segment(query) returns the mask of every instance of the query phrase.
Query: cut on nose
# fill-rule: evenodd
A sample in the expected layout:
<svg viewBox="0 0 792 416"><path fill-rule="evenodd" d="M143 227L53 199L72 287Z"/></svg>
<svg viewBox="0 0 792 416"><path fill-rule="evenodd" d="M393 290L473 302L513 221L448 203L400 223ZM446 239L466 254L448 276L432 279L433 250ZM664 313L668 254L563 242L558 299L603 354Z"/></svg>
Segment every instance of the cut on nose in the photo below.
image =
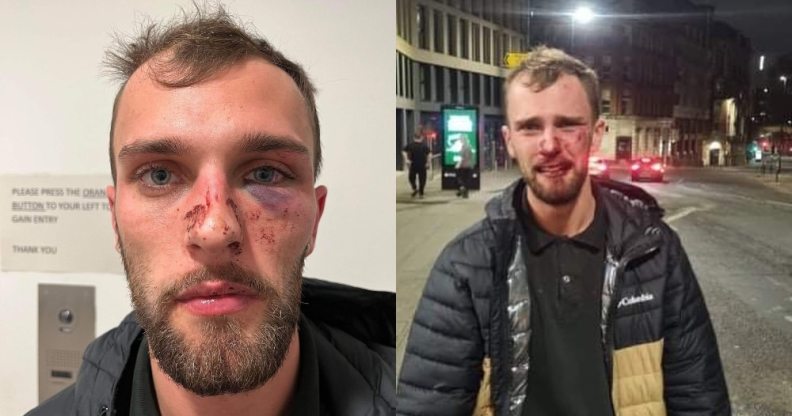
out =
<svg viewBox="0 0 792 416"><path fill-rule="evenodd" d="M209 255L215 256L220 255L239 254L242 241L242 233L237 206L229 197L225 203L213 203L208 197L205 203L195 205L185 216L187 230L187 237L188 243L191 247Z"/></svg>
<svg viewBox="0 0 792 416"><path fill-rule="evenodd" d="M559 138L555 129L553 128L547 128L542 136L541 136L539 144L540 151L546 153L554 153L558 151L560 147Z"/></svg>

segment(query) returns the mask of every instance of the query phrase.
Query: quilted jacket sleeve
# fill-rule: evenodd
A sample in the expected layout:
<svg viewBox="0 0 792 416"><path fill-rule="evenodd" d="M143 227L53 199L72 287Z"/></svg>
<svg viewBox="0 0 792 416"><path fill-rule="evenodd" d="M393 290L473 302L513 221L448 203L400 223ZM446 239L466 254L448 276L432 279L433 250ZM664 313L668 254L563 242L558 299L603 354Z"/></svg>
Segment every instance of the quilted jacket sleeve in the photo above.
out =
<svg viewBox="0 0 792 416"><path fill-rule="evenodd" d="M482 376L483 343L468 277L477 270L470 265L471 253L464 249L464 241L456 240L445 249L432 269L416 311L409 336L400 376L397 397L397 413L401 415L472 415Z"/></svg>
<svg viewBox="0 0 792 416"><path fill-rule="evenodd" d="M682 247L677 236L672 234L671 251L672 255L671 273L666 291L667 302L671 301L670 316L666 315L666 327L663 363L666 407L669 415L731 415L728 393L715 335L708 311L700 288L687 256Z"/></svg>

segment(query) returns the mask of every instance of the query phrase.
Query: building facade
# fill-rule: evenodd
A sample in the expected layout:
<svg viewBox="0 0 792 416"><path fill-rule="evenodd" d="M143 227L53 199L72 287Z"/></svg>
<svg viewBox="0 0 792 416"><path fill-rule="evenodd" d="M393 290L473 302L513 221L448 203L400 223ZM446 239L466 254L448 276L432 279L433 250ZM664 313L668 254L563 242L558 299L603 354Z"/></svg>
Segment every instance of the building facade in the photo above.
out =
<svg viewBox="0 0 792 416"><path fill-rule="evenodd" d="M709 135L712 99L709 36L712 8L693 4L686 0L676 0L661 2L649 0L616 0L605 2L590 2L598 17L586 24L575 22L572 13L578 2L567 0L534 0L530 23L532 44L546 44L567 50L594 68L601 79L601 113L608 125L601 150L601 156L614 160L630 160L640 156L658 156L672 164L703 164L703 146Z"/></svg>
<svg viewBox="0 0 792 416"><path fill-rule="evenodd" d="M746 149L749 143L749 119L751 111L750 64L752 53L751 43L744 35L732 27L722 22L714 22L711 31L713 82L713 103L711 137L705 145L706 154L705 165L744 165L747 161Z"/></svg>
<svg viewBox="0 0 792 416"><path fill-rule="evenodd" d="M528 44L528 0L397 0L396 77L396 158L398 171L404 167L401 150L416 131L424 136L435 154L440 152L439 139L442 135L441 106L446 105L463 105L476 106L479 110L480 164L485 168L505 163L507 156L500 137L500 127L503 123L502 106L502 83L508 72L503 66L503 59L508 52L524 51Z"/></svg>
<svg viewBox="0 0 792 416"><path fill-rule="evenodd" d="M754 153L760 152L766 155L776 153L787 156L792 156L792 52L775 57L771 62L768 58L767 66L757 73L756 87L753 91L753 111L751 119L750 139Z"/></svg>

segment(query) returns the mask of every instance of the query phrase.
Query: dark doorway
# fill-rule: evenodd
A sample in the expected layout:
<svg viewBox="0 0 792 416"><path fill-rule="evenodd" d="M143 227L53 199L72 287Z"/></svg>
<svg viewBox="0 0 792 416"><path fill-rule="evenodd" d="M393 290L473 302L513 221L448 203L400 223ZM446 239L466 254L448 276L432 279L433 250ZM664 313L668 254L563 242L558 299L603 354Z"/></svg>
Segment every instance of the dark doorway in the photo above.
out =
<svg viewBox="0 0 792 416"><path fill-rule="evenodd" d="M616 139L616 160L625 160L630 161L632 158L632 138L629 136L618 136Z"/></svg>
<svg viewBox="0 0 792 416"><path fill-rule="evenodd" d="M718 166L719 164L720 149L714 149L710 150L709 158L709 162L710 166Z"/></svg>

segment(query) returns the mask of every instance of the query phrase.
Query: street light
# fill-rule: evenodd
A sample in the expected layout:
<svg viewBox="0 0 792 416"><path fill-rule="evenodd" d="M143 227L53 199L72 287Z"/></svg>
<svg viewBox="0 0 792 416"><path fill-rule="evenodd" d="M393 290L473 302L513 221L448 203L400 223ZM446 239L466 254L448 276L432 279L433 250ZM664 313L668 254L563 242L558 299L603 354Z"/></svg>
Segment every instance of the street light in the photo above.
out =
<svg viewBox="0 0 792 416"><path fill-rule="evenodd" d="M571 28L570 39L570 53L574 47L575 25L577 23L585 25L591 22L596 16L592 9L587 6L578 6L574 11L570 13L571 18L570 21Z"/></svg>
<svg viewBox="0 0 792 416"><path fill-rule="evenodd" d="M785 75L781 75L779 78L779 80L783 82L783 93L786 94L786 90L787 78Z"/></svg>
<svg viewBox="0 0 792 416"><path fill-rule="evenodd" d="M586 24L593 20L595 16L594 12L589 7L585 6L580 6L573 12L572 16L573 20L577 22L582 24Z"/></svg>

